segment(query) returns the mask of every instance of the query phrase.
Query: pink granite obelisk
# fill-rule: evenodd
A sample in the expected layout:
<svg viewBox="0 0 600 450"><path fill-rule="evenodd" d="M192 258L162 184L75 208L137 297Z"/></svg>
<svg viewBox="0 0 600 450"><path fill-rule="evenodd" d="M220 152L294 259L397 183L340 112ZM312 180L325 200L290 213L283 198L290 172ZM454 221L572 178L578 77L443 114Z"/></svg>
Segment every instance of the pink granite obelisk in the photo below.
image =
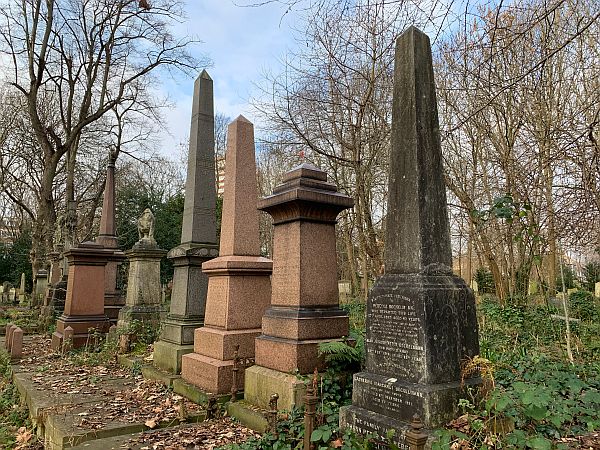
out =
<svg viewBox="0 0 600 450"><path fill-rule="evenodd" d="M116 323L120 309L124 306L125 300L117 286L117 276L118 268L126 258L124 254L118 245L118 241L116 233L115 210L115 168L116 156L112 151L109 156L105 185L99 233L96 242L106 248L113 250L113 254L109 256L105 269L105 290L104 297L105 313L113 323Z"/></svg>
<svg viewBox="0 0 600 450"><path fill-rule="evenodd" d="M259 213L257 209L257 187L253 124L241 115L229 125L224 196L219 257L202 264L203 271L209 278L204 327L195 330L194 351L182 357L182 378L208 392L222 394L231 390L234 349L239 345L239 357L244 358L254 358L254 340L260 334L262 316L270 301L271 290L270 277L272 270L272 261L260 256L259 229ZM243 388L243 375L240 375L238 388Z"/></svg>

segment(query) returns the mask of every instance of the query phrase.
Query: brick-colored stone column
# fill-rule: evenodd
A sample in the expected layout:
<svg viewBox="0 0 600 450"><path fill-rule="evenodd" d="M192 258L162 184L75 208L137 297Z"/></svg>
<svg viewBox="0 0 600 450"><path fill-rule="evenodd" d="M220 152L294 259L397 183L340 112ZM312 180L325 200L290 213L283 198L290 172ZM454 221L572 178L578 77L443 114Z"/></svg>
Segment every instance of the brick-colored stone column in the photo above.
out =
<svg viewBox="0 0 600 450"><path fill-rule="evenodd" d="M100 222L99 234L95 242L114 252L107 261L105 268L105 292L104 297L105 313L114 324L117 320L120 309L125 305L125 299L120 291L117 287L117 278L118 268L126 258L124 254L118 245L118 239L116 233L116 223L115 219L116 207L115 178L115 167L116 159L115 155L111 152L108 161L101 217Z"/></svg>
<svg viewBox="0 0 600 450"><path fill-rule="evenodd" d="M69 326L74 329L73 342L73 348L81 347L87 342L89 329L95 329L101 332L107 332L110 323L104 312L105 268L107 261L112 255L113 251L93 242L85 242L65 253L68 260L69 267L67 293L64 312L57 321L56 331L52 337L52 348L57 351L61 349L64 329Z"/></svg>
<svg viewBox="0 0 600 450"><path fill-rule="evenodd" d="M194 352L182 357L182 378L208 392L222 394L231 392L234 350L239 344L239 357L244 358L254 358L254 340L260 334L261 318L269 303L271 292L270 276L272 269L272 261L260 256L259 229L259 213L257 209L257 191L253 125L241 115L229 126L224 198L219 257L202 264L203 272L209 277L204 327L195 330L194 341ZM238 388L243 388L243 372L238 378Z"/></svg>
<svg viewBox="0 0 600 450"><path fill-rule="evenodd" d="M307 374L323 367L323 362L317 356L319 342L340 338L348 335L348 318L346 313L340 309L337 276L335 225L338 213L354 204L351 198L338 192L335 186L327 182L327 174L310 164L304 164L285 175L283 184L275 189L273 195L262 200L258 207L273 216L274 228L274 263L271 306L267 310L262 321L262 334L256 344L256 365L290 373L298 370L302 374Z"/></svg>

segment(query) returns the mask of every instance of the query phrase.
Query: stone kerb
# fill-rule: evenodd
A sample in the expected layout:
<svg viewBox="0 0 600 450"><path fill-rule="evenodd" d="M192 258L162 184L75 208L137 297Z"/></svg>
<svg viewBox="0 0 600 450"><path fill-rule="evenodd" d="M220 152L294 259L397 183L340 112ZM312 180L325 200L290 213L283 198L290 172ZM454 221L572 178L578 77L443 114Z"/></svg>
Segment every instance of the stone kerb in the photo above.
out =
<svg viewBox="0 0 600 450"><path fill-rule="evenodd" d="M23 343L23 334L24 336L23 330L19 327L14 327L11 332L10 347L9 349L12 360L19 359L22 357Z"/></svg>

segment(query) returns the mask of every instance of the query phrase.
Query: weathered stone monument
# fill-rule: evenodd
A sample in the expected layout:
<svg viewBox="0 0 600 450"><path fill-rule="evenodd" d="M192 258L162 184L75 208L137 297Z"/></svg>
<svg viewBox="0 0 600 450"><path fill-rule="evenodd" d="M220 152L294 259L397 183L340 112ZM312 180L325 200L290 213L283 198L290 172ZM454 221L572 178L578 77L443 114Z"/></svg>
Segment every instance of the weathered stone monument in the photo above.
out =
<svg viewBox="0 0 600 450"><path fill-rule="evenodd" d="M48 287L46 295L43 306L48 306L51 302L54 288L60 280L61 276L61 258L60 251L55 250L49 254L49 258L50 268L48 282Z"/></svg>
<svg viewBox="0 0 600 450"><path fill-rule="evenodd" d="M56 330L52 337L52 350L59 351L62 347L64 329L70 326L73 330L72 347L77 348L85 345L91 330L95 330L99 332L107 332L109 325L109 320L105 313L104 306L105 266L108 259L114 251L94 242L85 242L76 247L72 248L65 253L69 263L68 284L64 313L57 319Z"/></svg>
<svg viewBox="0 0 600 450"><path fill-rule="evenodd" d="M595 283L595 297L596 297L600 298L600 282L596 282L598 283Z"/></svg>
<svg viewBox="0 0 600 450"><path fill-rule="evenodd" d="M46 290L48 285L48 272L44 269L40 269L35 276L35 281L33 293L32 298L32 306L40 306L43 302L43 300L46 294Z"/></svg>
<svg viewBox="0 0 600 450"><path fill-rule="evenodd" d="M174 267L173 287L169 314L162 324L161 338L154 345L154 364L159 368L174 373L179 373L181 369L181 356L194 350L194 330L203 326L208 281L206 275L202 273L202 263L219 255L216 240L216 218L215 213L216 201L214 136L213 82L207 72L203 71L195 81L190 135L190 139L181 244L170 251L167 257L173 261Z"/></svg>
<svg viewBox="0 0 600 450"><path fill-rule="evenodd" d="M327 174L316 167L305 163L285 174L283 183L274 189L273 194L259 202L259 208L273 216L274 232L274 246L271 302L262 319L262 335L256 339L256 365L246 371L245 399L253 404L266 407L273 391L279 395L279 407L289 409L300 404L303 386L295 374L308 374L324 368L324 360L318 354L319 343L340 339L349 334L349 317L339 306L335 227L337 214L353 205L351 198L337 191L336 186L327 182Z"/></svg>
<svg viewBox="0 0 600 450"><path fill-rule="evenodd" d="M21 303L25 301L26 293L26 277L25 272L21 274L20 282L20 286L18 292L18 299Z"/></svg>
<svg viewBox="0 0 600 450"><path fill-rule="evenodd" d="M95 241L113 252L108 259L105 268L105 288L104 301L106 314L113 323L117 320L120 310L125 303L122 293L117 287L117 278L118 268L125 259L124 253L120 250L116 233L115 210L115 173L116 153L110 152L108 161L101 218L100 223L99 234Z"/></svg>
<svg viewBox="0 0 600 450"><path fill-rule="evenodd" d="M54 313L59 315L63 313L66 299L68 270L67 258L63 254L73 246L74 232L76 217L74 219L71 205L71 209L68 207L65 215L61 214L57 217L54 236L54 252L59 254L58 269L60 272L60 278L57 282L53 284L49 293L50 300L48 305L54 309ZM72 204L69 201L68 205Z"/></svg>
<svg viewBox="0 0 600 450"><path fill-rule="evenodd" d="M369 296L367 307L366 354L366 371L354 375L353 405L340 410L340 424L361 433L373 432L384 436L388 429L396 430L395 443L405 448L404 433L414 414L418 414L426 427L438 427L455 417L463 390L479 383L479 379L466 379L461 387L461 362L479 353L474 295L462 279L452 274L452 259L431 50L428 36L411 26L397 39L392 124L392 140L385 249L385 273L376 283Z"/></svg>
<svg viewBox="0 0 600 450"><path fill-rule="evenodd" d="M202 264L203 271L209 278L204 327L195 330L194 352L182 356L182 378L208 392L222 394L230 392L232 384L234 351L239 346L239 358L254 358L255 339L261 332L261 318L270 301L271 291L270 278L273 262L260 256L259 227L259 213L256 207L258 200L253 125L240 115L228 128L225 183L219 257ZM243 388L243 371L238 378L238 389Z"/></svg>
<svg viewBox="0 0 600 450"><path fill-rule="evenodd" d="M121 329L129 326L133 320L158 325L162 317L166 314L166 310L162 303L160 276L160 262L167 252L159 248L154 237L154 216L148 207L138 221L139 240L132 249L124 252L129 261L129 269L126 302L124 307L120 310L118 324Z"/></svg>

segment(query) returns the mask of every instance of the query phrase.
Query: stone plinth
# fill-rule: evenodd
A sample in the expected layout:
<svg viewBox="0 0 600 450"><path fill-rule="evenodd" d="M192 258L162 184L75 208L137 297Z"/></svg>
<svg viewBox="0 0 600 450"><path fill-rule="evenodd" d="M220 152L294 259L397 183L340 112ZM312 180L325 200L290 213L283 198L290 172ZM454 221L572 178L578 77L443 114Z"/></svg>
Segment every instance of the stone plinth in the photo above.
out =
<svg viewBox="0 0 600 450"><path fill-rule="evenodd" d="M209 277L204 327L195 330L194 343L194 352L182 357L182 378L208 392L222 394L230 392L232 387L233 361L235 348L239 345L239 358L254 358L254 340L260 333L262 315L269 303L271 292L270 276L272 271L272 261L261 257L258 231L259 217L256 207L257 195L253 125L240 115L229 127L222 226L221 231L220 256L203 264L203 272ZM243 370L238 378L238 390L244 387Z"/></svg>
<svg viewBox="0 0 600 450"><path fill-rule="evenodd" d="M338 192L336 186L328 183L326 173L309 164L304 164L285 175L283 184L274 190L273 195L262 200L258 207L273 216L274 228L274 263L271 305L264 314L262 324L262 334L256 341L256 365L288 373L298 371L302 374L312 373L315 368L323 369L323 360L317 356L319 343L341 338L348 335L348 316L339 306L335 236L336 216L343 210L353 205L352 199Z"/></svg>
<svg viewBox="0 0 600 450"><path fill-rule="evenodd" d="M465 389L479 385L479 378L466 379L461 387L460 364L479 353L476 313L473 293L462 279L452 274L450 238L431 51L428 37L412 26L397 39L390 164L385 251L385 275L376 282L368 297L366 325L366 371L354 375L353 404L340 410L340 426L351 428L360 433L376 433L384 436L389 429L398 430L393 441L401 448L408 448L403 436L413 416L417 414L427 428L440 427L458 414L458 400L465 395Z"/></svg>
<svg viewBox="0 0 600 450"><path fill-rule="evenodd" d="M119 312L118 327L127 328L133 320L153 324L158 326L160 321L166 314L166 308L162 305L160 275L160 262L167 252L159 248L154 242L150 243L139 241L133 248L125 253L129 261L128 285L125 305Z"/></svg>
<svg viewBox="0 0 600 450"><path fill-rule="evenodd" d="M216 234L216 198L215 175L213 83L207 72L203 71L195 81L192 111L184 210L182 228L181 245L170 251L167 257L173 261L174 267L173 287L169 314L162 324L161 338L154 345L154 364L159 368L176 374L181 371L181 359L182 355L193 351L194 330L204 325L205 310L208 280L206 275L202 273L202 264L219 255Z"/></svg>
<svg viewBox="0 0 600 450"><path fill-rule="evenodd" d="M69 265L69 269L66 300L63 314L57 319L56 331L52 337L52 349L59 351L62 346L64 328L71 327L74 331L72 342L73 349L84 346L92 329L102 333L107 332L110 323L104 311L105 266L113 251L95 243L91 242L85 242L65 253Z"/></svg>

